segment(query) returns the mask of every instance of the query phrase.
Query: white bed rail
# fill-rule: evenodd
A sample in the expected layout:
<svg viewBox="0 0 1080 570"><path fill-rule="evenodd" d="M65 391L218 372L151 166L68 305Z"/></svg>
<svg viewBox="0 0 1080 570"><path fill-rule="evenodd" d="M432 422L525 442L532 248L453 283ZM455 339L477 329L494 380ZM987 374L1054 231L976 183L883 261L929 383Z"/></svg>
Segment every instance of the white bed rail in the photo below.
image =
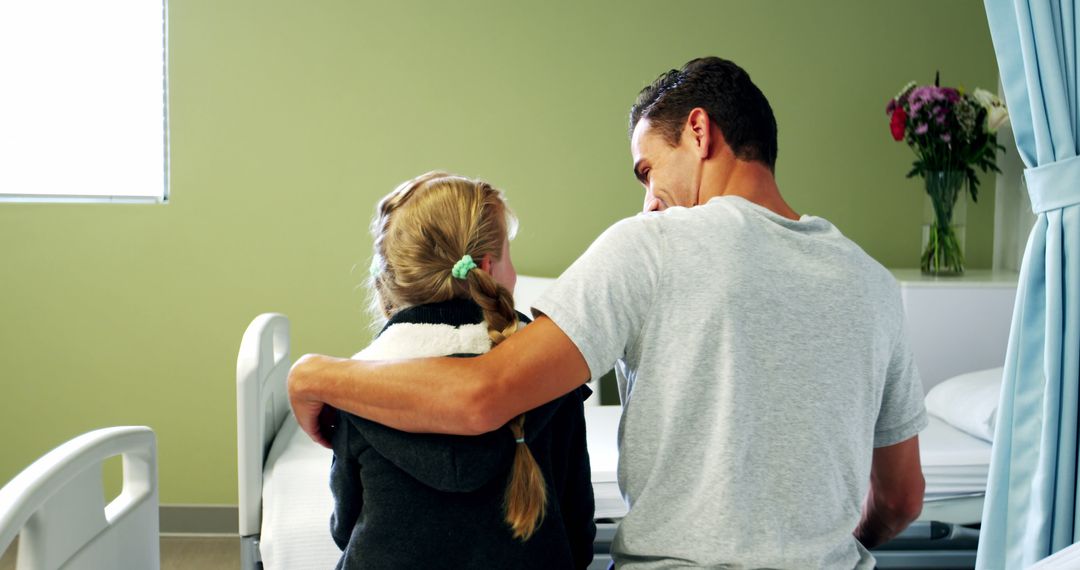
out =
<svg viewBox="0 0 1080 570"><path fill-rule="evenodd" d="M289 349L289 322L286 316L278 313L265 313L256 317L248 327L242 339L237 361L238 480L239 488L239 534L244 537L260 533L263 465L268 449L290 410L286 389L287 374L290 366Z"/></svg>
<svg viewBox="0 0 1080 570"><path fill-rule="evenodd" d="M25 469L0 490L0 554L8 548L15 537L19 536L17 568L21 570L54 569L112 569L117 568L158 569L160 564L157 462L156 441L153 431L148 427L127 426L101 429L81 435L52 450ZM123 483L120 495L105 505L102 477L102 462L116 455L122 455Z"/></svg>

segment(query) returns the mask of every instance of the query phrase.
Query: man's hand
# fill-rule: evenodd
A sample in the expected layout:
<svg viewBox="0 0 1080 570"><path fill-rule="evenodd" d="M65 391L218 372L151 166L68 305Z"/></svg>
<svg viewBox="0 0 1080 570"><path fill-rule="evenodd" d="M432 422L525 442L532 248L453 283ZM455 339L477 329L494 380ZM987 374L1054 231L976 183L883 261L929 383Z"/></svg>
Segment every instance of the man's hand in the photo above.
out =
<svg viewBox="0 0 1080 570"><path fill-rule="evenodd" d="M313 395L312 384L317 379L315 375L324 359L330 358L321 355L313 354L306 354L298 359L291 368L287 380L288 394L291 407L299 425L312 440L324 447L330 448L328 423L336 414L335 410Z"/></svg>

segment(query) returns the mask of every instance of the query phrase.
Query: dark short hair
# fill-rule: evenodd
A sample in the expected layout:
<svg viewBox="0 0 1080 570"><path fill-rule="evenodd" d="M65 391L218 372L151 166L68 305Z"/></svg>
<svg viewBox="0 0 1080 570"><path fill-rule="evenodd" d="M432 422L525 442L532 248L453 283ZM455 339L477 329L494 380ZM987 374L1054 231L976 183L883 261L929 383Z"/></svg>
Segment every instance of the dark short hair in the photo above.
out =
<svg viewBox="0 0 1080 570"><path fill-rule="evenodd" d="M673 69L661 75L649 85L642 89L631 109L629 131L631 136L636 125L643 119L650 120L650 127L660 134L673 146L677 146L687 117L694 108L703 108L712 122L719 128L728 144L739 159L764 163L772 172L777 156L777 125L772 109L767 99L742 68L730 61L717 57L706 57L692 60L677 70Z"/></svg>

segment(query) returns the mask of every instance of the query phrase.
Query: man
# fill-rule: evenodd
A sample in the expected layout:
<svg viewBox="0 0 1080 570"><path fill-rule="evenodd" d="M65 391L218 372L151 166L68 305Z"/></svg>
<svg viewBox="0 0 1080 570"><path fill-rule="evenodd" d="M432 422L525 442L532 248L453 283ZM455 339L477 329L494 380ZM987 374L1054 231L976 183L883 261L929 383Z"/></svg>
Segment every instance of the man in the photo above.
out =
<svg viewBox="0 0 1080 570"><path fill-rule="evenodd" d="M604 374L616 361L623 412L620 431L619 483L630 508L615 537L612 555L619 568L721 567L742 568L871 568L874 558L865 550L890 539L919 515L924 497L917 434L927 424L919 379L907 342L898 287L891 275L823 218L799 215L782 199L773 174L777 150L775 118L765 97L738 65L718 58L702 58L664 74L641 92L631 111L631 146L635 174L645 188L644 214L618 222L599 237L534 306L535 322L482 357L371 363L311 355L300 358L289 376L290 395L299 423L315 440L322 440L317 416L325 403L403 430L475 435L497 429L513 417Z"/></svg>

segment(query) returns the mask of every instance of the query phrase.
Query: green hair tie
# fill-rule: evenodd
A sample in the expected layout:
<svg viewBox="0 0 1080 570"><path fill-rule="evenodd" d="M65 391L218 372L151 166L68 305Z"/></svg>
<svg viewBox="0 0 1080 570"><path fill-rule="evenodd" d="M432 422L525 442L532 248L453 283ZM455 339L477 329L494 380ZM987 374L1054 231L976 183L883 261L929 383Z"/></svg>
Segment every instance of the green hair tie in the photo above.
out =
<svg viewBox="0 0 1080 570"><path fill-rule="evenodd" d="M477 267L477 265L473 260L470 255L466 254L455 264L452 270L452 275L454 278L463 280L466 279L468 272Z"/></svg>

